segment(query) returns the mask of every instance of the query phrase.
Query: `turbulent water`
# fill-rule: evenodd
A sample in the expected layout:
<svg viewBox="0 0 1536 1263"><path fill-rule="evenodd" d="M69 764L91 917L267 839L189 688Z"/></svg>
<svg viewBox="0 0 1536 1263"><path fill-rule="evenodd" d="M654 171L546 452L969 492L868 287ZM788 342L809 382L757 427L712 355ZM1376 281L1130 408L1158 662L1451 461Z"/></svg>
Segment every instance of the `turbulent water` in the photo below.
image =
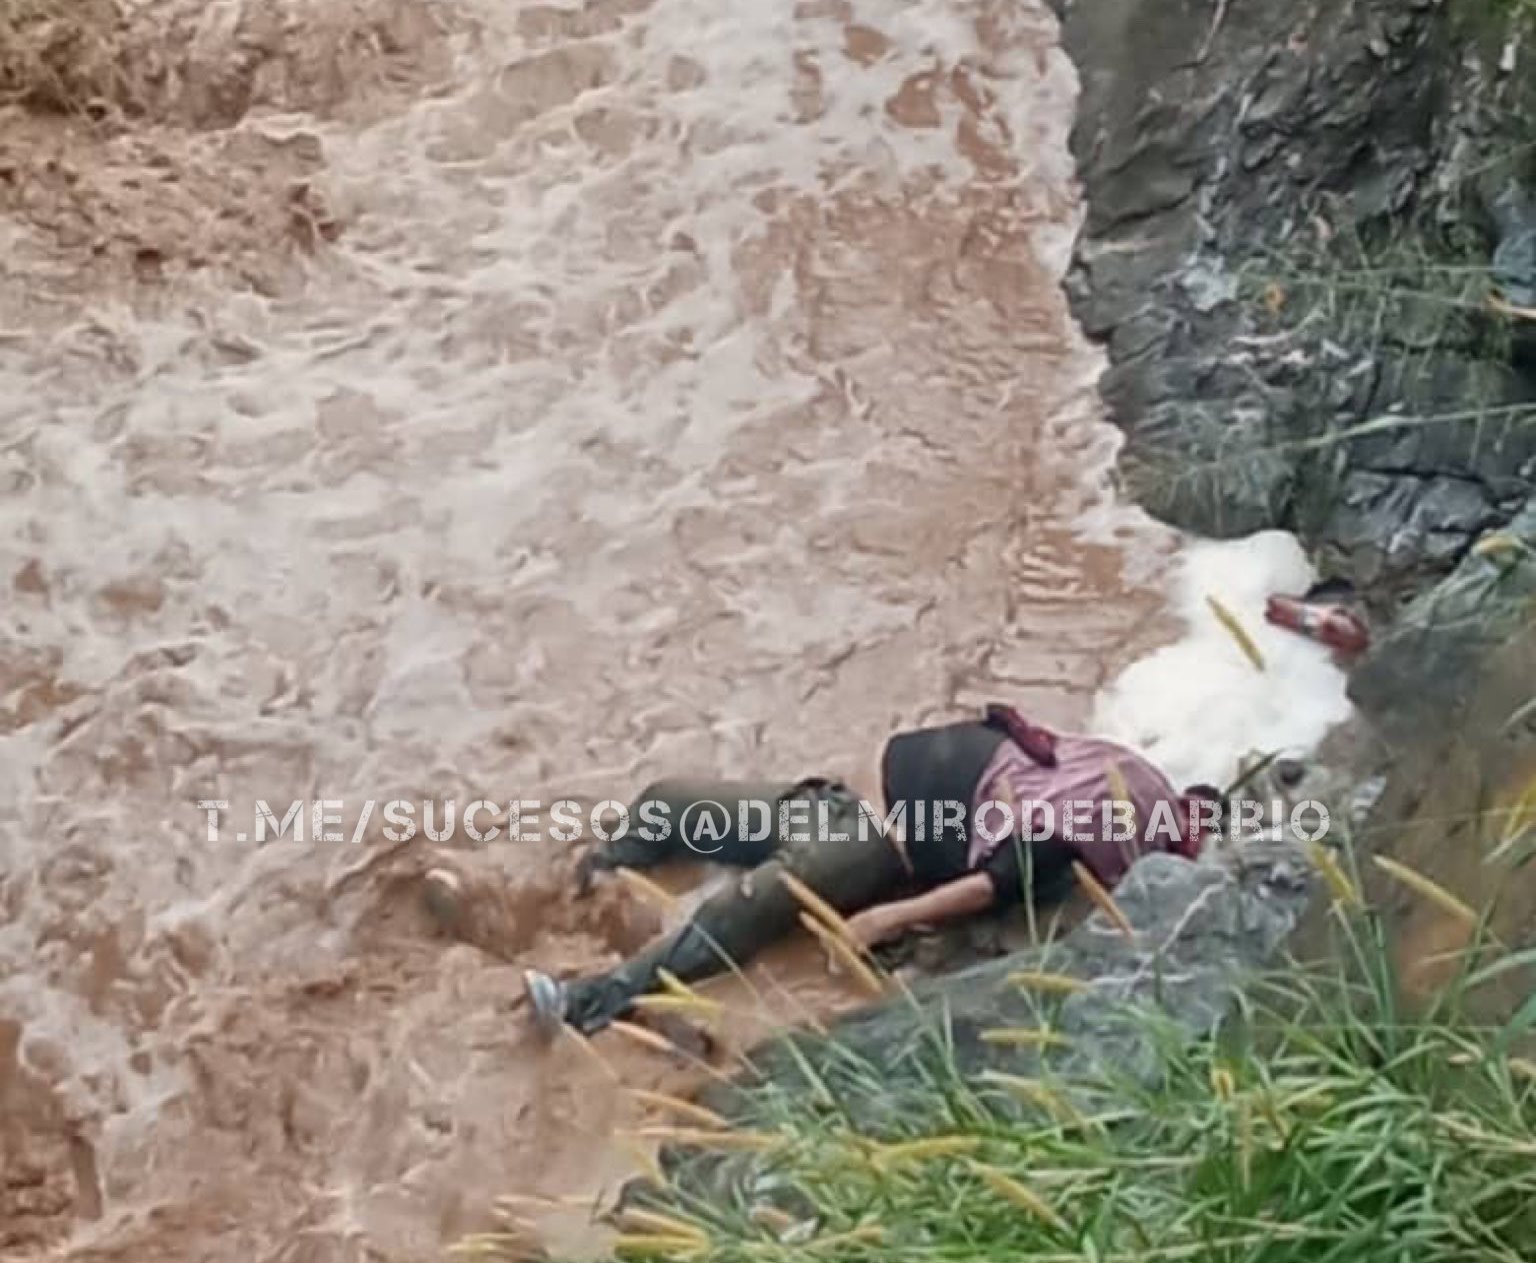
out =
<svg viewBox="0 0 1536 1263"><path fill-rule="evenodd" d="M348 837L363 799L624 797L666 771L845 774L864 786L887 732L1003 695L1061 724L1084 721L1095 691L1160 636L1166 535L1104 503L1113 440L1090 390L1099 363L1072 327L1058 286L1079 212L1066 147L1076 83L1042 4L1005 0L778 4L755 0L632 0L575 6L382 4L328 68L305 61L305 12L334 26L366 5L180 4L167 119L100 140L73 123L18 119L7 143L6 291L0 298L0 574L9 589L0 641L0 1252L20 1257L281 1261L429 1258L505 1193L589 1194L631 1167L609 1135L635 1118L603 1065L528 1037L514 1008L518 961L562 969L605 959L646 931L619 892L572 904L559 861L529 843L454 858L512 874L488 912L490 953L434 939L411 880L440 853L428 845L349 844L235 841L256 800L340 799ZM597 1046L629 1083L671 1082L683 1071L608 1037ZM814 1008L842 1002L805 956L762 969ZM220 841L209 842L202 799L231 803ZM291 51L259 61L250 31ZM245 56L235 93L218 67ZM548 1226L568 1244L581 1212ZM284 9L274 34L251 13Z"/></svg>

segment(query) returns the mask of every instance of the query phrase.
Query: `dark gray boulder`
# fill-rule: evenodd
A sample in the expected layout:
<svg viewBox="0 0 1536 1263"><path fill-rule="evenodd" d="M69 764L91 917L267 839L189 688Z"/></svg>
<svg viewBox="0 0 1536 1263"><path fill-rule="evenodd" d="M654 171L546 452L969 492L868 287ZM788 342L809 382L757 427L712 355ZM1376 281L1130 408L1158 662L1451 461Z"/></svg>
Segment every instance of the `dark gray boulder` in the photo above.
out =
<svg viewBox="0 0 1536 1263"><path fill-rule="evenodd" d="M1378 717L1378 724L1402 746L1422 746L1432 734L1454 734L1467 727L1469 705L1474 697L1489 690L1484 678L1494 669L1508 677L1503 692L1511 715L1536 698L1536 498L1534 494L1515 518L1462 559L1450 577L1414 600L1351 676L1349 693L1356 703ZM1490 744L1516 734L1496 729L1480 735Z"/></svg>

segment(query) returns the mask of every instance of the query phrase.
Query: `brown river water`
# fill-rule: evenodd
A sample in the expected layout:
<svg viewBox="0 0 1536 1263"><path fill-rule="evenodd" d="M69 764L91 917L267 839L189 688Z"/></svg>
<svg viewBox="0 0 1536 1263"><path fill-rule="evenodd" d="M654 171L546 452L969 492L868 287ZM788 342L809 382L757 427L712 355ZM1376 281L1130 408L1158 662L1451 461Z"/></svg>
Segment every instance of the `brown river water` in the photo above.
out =
<svg viewBox="0 0 1536 1263"><path fill-rule="evenodd" d="M349 838L363 800L625 798L663 773L843 774L864 787L888 731L1004 696L1057 723L1085 723L1096 690L1170 631L1160 584L1175 541L1108 497L1114 443L1091 390L1100 362L1071 324L1059 286L1080 210L1066 146L1076 81L1039 0L777 3L754 0L606 0L580 5L184 1L158 6L162 117L115 132L15 115L3 126L5 287L0 300L0 958L0 1256L249 1263L430 1259L505 1193L592 1197L635 1165L615 1139L638 1115L603 1065L524 1029L519 965L567 969L608 961L652 927L625 890L570 901L567 856L535 843L380 846L377 820L361 844L235 841L256 800L338 799ZM414 878L442 858L490 874L485 951L435 938ZM811 953L790 948L751 971L770 1000L728 1035L851 1002ZM612 1035L596 1045L627 1084L678 1086L690 1072ZM586 1210L541 1219L554 1246L589 1244ZM231 803L223 836L210 843L201 799Z"/></svg>

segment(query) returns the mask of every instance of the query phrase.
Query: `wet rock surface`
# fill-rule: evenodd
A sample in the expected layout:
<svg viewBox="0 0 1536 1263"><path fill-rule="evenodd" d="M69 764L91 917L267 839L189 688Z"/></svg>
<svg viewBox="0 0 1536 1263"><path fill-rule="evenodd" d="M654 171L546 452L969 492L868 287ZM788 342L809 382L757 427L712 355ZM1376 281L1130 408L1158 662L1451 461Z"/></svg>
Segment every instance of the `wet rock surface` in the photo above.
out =
<svg viewBox="0 0 1536 1263"><path fill-rule="evenodd" d="M1224 1018L1243 973L1268 963L1306 907L1309 871L1300 853L1278 848L1240 852L1232 865L1194 862L1159 853L1142 858L1117 888L1114 899L1135 932L1127 935L1097 912L1056 944L1017 953L913 986L911 994L845 1020L836 1029L839 1052L817 1066L848 1109L869 1114L869 1124L910 1119L915 1100L933 1095L924 1088L942 1056L967 1077L990 1069L1019 1074L1036 1073L1045 1059L1060 1072L1110 1067L1144 1077L1155 1073L1146 1027L1129 1019L1136 1008L1157 1007L1190 1036L1210 1035ZM1057 1004L1009 978L1029 969L1080 979L1085 988ZM1066 1042L1059 1052L985 1041L983 1033L1001 1028L1038 1029L1045 1024ZM875 1093L838 1069L850 1056L880 1067L884 1077ZM934 1040L943 1029L947 1053ZM915 1092L912 1102L903 1098L903 1087ZM794 1073L786 1057L781 1069Z"/></svg>
<svg viewBox="0 0 1536 1263"><path fill-rule="evenodd" d="M1484 688L1481 677L1503 669L1509 678L1502 694L1508 709L1486 735L1492 742L1523 743L1536 759L1536 714L1519 715L1536 673L1536 520L1536 495L1502 531L1485 537L1446 580L1410 603L1390 632L1363 661L1351 679L1351 692L1358 704L1382 718L1379 722L1403 744L1423 744L1423 733L1451 733L1466 726L1472 701ZM1500 660L1522 657L1529 663L1523 671L1509 670Z"/></svg>
<svg viewBox="0 0 1536 1263"><path fill-rule="evenodd" d="M1529 145L1536 108L1531 44L1503 22L1428 0L1323 1L1299 7L1126 0L1058 0L1065 46L1079 68L1084 93L1072 142L1090 207L1068 286L1077 316L1107 347L1112 366L1101 384L1114 418L1130 436L1121 467L1134 494L1158 515L1205 534L1235 535L1274 525L1298 531L1314 549L1325 574L1351 577L1387 607L1449 571L1480 533L1512 519L1536 476L1536 382L1528 352L1532 322L1487 309L1490 287L1507 303L1526 306L1536 277L1536 216Z"/></svg>

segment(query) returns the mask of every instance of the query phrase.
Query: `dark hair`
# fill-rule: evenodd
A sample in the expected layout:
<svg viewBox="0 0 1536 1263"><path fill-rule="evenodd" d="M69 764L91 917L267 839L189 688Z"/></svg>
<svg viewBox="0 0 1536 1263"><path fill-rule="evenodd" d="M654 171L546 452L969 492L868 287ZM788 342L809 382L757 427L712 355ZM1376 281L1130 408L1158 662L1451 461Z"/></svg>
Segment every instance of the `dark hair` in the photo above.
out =
<svg viewBox="0 0 1536 1263"><path fill-rule="evenodd" d="M1187 798L1214 803L1223 814L1227 811L1228 800L1219 787L1206 783L1197 783L1186 787L1183 792Z"/></svg>
<svg viewBox="0 0 1536 1263"><path fill-rule="evenodd" d="M1188 812L1187 821L1187 832L1182 838L1181 853L1191 859L1198 858L1203 849L1204 834L1196 824L1196 813L1194 809L1196 804L1210 804L1216 809L1218 822L1226 817L1228 806L1226 798L1218 788L1210 784L1200 783L1187 786L1181 796Z"/></svg>

